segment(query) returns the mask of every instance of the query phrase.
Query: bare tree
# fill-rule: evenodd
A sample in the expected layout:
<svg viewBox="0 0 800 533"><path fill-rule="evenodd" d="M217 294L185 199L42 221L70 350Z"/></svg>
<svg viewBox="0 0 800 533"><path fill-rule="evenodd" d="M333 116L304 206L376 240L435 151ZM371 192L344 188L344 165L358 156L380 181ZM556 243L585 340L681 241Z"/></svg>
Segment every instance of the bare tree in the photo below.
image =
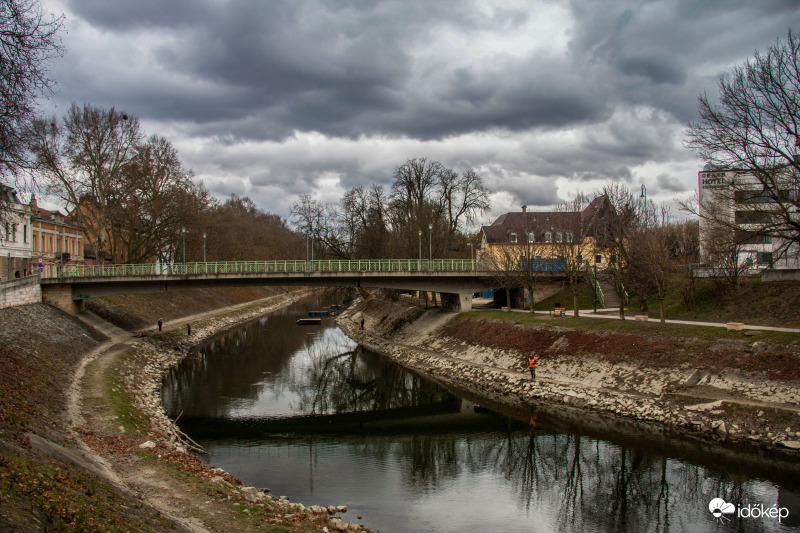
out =
<svg viewBox="0 0 800 533"><path fill-rule="evenodd" d="M474 222L477 217L487 212L489 207L488 191L483 184L481 176L473 170L468 170L459 175L451 169L446 169L439 174L440 201L447 220L447 249L451 248L456 235L462 228L462 221Z"/></svg>
<svg viewBox="0 0 800 533"><path fill-rule="evenodd" d="M560 214L555 234L556 238L553 244L553 254L558 258L560 269L567 279L573 299L573 317L579 317L579 310L578 297L581 281L586 265L585 258L589 251L583 222L583 209L586 202L584 195L580 194L574 199L556 206L555 211Z"/></svg>
<svg viewBox="0 0 800 533"><path fill-rule="evenodd" d="M84 230L90 244L96 246L98 259L102 261L111 248L114 237L111 233L113 218L122 207L124 201L132 192L133 186L127 175L136 156L141 137L138 119L113 109L103 109L86 104L82 106L73 103L60 125L55 118L48 120L38 119L34 121L32 147L37 160L39 175L44 178L49 191L57 195L73 213Z"/></svg>
<svg viewBox="0 0 800 533"><path fill-rule="evenodd" d="M741 196L743 206L750 205L753 211L768 212L768 216L749 221L757 226L757 233L779 239L782 244L779 253L785 253L790 246L800 244L800 218L796 215L800 209L800 159L797 155L800 142L800 38L789 29L786 41L778 41L765 53L756 53L753 59L735 68L718 82L719 98L714 100L704 93L699 98L700 121L690 123L685 143L715 170L730 171L748 177L730 182L732 194ZM735 226L735 221L719 217L713 223ZM712 216L712 212L704 212L703 217Z"/></svg>
<svg viewBox="0 0 800 533"><path fill-rule="evenodd" d="M63 23L63 17L44 14L37 0L0 0L0 184L23 169L31 167L27 150L27 136L34 113L36 98L51 92L54 83L48 76L48 63L64 52L58 35Z"/></svg>
<svg viewBox="0 0 800 533"><path fill-rule="evenodd" d="M671 222L671 214L667 206L656 207L652 202L642 202L639 217L639 223L630 228L627 258L628 278L636 292L638 299L645 302L647 297L654 296L659 300L659 314L661 322L665 322L663 303L665 297L676 267L676 263L671 246L669 226ZM646 302L642 310L647 311Z"/></svg>
<svg viewBox="0 0 800 533"><path fill-rule="evenodd" d="M499 286L505 289L508 307L513 307L510 298L510 289L524 287L530 296L530 311L535 312L535 290L554 268L553 263L559 260L547 256L550 251L550 245L532 238L533 231L526 231L524 236L518 236L520 242L496 246L490 258L490 267L495 273L495 279Z"/></svg>
<svg viewBox="0 0 800 533"><path fill-rule="evenodd" d="M675 284L686 309L690 310L694 302L699 261L699 223L696 219L670 225L667 230L669 237L671 253L675 260Z"/></svg>
<svg viewBox="0 0 800 533"><path fill-rule="evenodd" d="M129 182L125 188L131 192L121 199L119 210L112 214L114 233L123 247L127 260L134 263L143 262L158 257L164 261L163 252L174 235L189 224L191 211L185 208L190 204L194 210L196 201L208 194L193 183L191 172L184 169L174 146L162 136L154 135L136 148L136 154L126 172L126 178Z"/></svg>
<svg viewBox="0 0 800 533"><path fill-rule="evenodd" d="M603 213L602 223L593 225L597 231L603 233L595 235L595 241L602 244L609 256L608 266L597 274L603 277L612 287L619 300L619 317L624 320L625 316L625 306L628 296L626 287L629 265L628 251L633 231L639 223L640 214L636 198L628 188L618 183L610 183L603 188L602 195L607 198L611 208Z"/></svg>

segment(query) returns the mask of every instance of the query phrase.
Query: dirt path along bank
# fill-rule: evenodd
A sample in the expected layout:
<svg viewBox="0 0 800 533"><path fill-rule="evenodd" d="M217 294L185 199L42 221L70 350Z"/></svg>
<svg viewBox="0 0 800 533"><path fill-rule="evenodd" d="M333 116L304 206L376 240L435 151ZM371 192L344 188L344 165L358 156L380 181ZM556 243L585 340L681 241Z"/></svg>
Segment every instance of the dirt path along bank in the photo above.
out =
<svg viewBox="0 0 800 533"><path fill-rule="evenodd" d="M160 401L161 378L164 372L188 354L192 346L218 332L253 319L293 302L305 293L285 292L262 299L189 317L169 315L164 332L122 330L90 314L77 319L44 304L0 310L0 526L0 530L19 531L65 530L86 531L189 531L198 532L261 531L280 532L359 531L364 528L344 522L339 515L347 510L341 507L303 506L255 487L248 487L223 471L209 467L192 451L196 446L165 416ZM136 324L136 317L128 319L119 307L102 304L121 323ZM192 336L186 335L186 322L192 324Z"/></svg>

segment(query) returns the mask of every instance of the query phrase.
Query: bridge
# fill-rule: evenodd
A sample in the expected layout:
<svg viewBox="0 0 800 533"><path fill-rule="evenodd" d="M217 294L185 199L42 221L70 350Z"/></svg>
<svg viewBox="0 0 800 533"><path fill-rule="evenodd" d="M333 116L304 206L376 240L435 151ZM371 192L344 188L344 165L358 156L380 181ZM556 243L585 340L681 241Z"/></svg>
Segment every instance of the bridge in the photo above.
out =
<svg viewBox="0 0 800 533"><path fill-rule="evenodd" d="M315 260L206 262L170 264L120 264L87 266L67 265L43 272L41 279L42 300L72 313L80 312L83 308L83 301L90 298L141 292L156 292L214 286L269 285L338 286L428 291L441 293L445 305L457 310L466 311L472 309L471 294L497 286L497 272L491 270L483 263L474 260L454 259L421 260L415 259L385 259L381 260ZM554 277L560 272L551 272Z"/></svg>

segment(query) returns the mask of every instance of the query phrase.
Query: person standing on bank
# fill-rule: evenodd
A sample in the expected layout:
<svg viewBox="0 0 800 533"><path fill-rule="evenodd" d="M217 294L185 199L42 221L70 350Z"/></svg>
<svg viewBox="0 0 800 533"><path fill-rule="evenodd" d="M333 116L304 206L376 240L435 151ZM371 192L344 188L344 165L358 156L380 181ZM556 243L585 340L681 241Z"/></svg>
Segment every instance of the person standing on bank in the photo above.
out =
<svg viewBox="0 0 800 533"><path fill-rule="evenodd" d="M157 323L158 325L158 331L160 332L162 331L163 321L161 318L159 318Z"/></svg>
<svg viewBox="0 0 800 533"><path fill-rule="evenodd" d="M191 328L190 324L187 324L187 336L190 336L191 334Z"/></svg>
<svg viewBox="0 0 800 533"><path fill-rule="evenodd" d="M531 375L531 379L535 381L536 363L536 359L535 355L532 355L528 357L529 367Z"/></svg>
<svg viewBox="0 0 800 533"><path fill-rule="evenodd" d="M364 325L365 321L363 317L360 322L360 330L364 330Z"/></svg>

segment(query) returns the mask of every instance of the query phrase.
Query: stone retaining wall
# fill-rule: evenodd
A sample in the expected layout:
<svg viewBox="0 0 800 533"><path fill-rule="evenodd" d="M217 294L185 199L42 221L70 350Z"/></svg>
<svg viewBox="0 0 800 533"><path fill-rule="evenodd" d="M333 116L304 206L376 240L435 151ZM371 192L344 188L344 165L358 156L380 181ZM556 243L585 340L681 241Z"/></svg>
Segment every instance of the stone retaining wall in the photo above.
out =
<svg viewBox="0 0 800 533"><path fill-rule="evenodd" d="M0 282L0 309L41 302L42 300L42 293L38 275L29 277Z"/></svg>

